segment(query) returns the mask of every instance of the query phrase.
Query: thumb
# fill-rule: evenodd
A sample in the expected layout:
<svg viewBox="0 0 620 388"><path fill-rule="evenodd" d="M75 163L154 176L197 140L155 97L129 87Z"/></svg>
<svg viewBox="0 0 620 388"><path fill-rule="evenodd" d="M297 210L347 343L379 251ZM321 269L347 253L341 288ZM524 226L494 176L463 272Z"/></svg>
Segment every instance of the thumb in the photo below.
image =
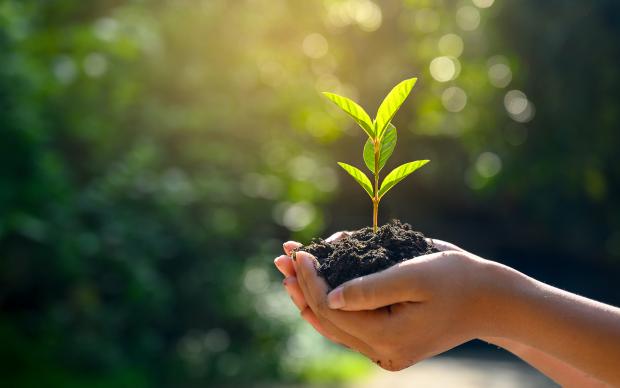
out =
<svg viewBox="0 0 620 388"><path fill-rule="evenodd" d="M412 269L416 266L412 265L396 265L383 271L351 280L342 284L328 294L327 298L328 306L333 309L337 309L353 311L362 310L371 310L401 302L412 301L416 300L413 290Z"/></svg>

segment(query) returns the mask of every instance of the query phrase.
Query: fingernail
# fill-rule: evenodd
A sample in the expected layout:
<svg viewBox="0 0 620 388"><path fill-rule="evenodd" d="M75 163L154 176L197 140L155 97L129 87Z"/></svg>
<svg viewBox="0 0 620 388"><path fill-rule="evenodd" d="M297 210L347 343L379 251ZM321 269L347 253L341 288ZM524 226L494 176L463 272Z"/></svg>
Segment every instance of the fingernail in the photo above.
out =
<svg viewBox="0 0 620 388"><path fill-rule="evenodd" d="M337 287L337 288L330 292L327 296L327 301L329 308L334 309L339 309L345 306L343 291L342 287Z"/></svg>
<svg viewBox="0 0 620 388"><path fill-rule="evenodd" d="M281 263L281 257L278 257L274 259L274 263L277 268L281 270L281 266L280 261Z"/></svg>
<svg viewBox="0 0 620 388"><path fill-rule="evenodd" d="M294 250L296 248L300 246L300 244L293 241L288 241L284 243L283 244L283 248L285 252L290 252Z"/></svg>

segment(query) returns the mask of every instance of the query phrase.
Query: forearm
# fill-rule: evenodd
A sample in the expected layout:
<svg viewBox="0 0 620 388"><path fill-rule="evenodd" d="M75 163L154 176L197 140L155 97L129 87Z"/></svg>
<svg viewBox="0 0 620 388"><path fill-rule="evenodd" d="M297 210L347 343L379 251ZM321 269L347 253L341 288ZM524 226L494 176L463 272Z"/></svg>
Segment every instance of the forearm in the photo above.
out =
<svg viewBox="0 0 620 388"><path fill-rule="evenodd" d="M515 342L509 339L494 337L480 338L485 341L505 349L529 364L564 388L579 388L584 387L601 388L610 386L567 363L555 357L549 355L535 348Z"/></svg>
<svg viewBox="0 0 620 388"><path fill-rule="evenodd" d="M613 385L620 385L620 375L616 372L620 361L620 309L569 293L537 281L513 270L507 270L503 267L497 274L501 277L495 281L503 282L499 289L494 312L495 317L486 336L505 337L515 342L528 345L560 361L573 366L585 373Z"/></svg>

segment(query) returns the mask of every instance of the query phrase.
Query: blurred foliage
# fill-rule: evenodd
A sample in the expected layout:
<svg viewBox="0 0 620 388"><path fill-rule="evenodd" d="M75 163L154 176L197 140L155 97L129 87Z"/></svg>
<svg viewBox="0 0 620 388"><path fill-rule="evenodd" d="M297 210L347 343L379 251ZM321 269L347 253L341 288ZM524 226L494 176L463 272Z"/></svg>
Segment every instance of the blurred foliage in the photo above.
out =
<svg viewBox="0 0 620 388"><path fill-rule="evenodd" d="M339 0L309 1L261 0L77 1L0 0L0 353L4 384L8 386L153 386L202 386L206 383L303 378L318 374L315 363L303 372L297 363L317 346L316 337L289 336L298 317L281 291L270 263L282 240L291 237L305 240L324 231L369 225L371 212L363 195L335 169L338 160L357 160L360 167L359 130L316 92L329 89L358 101L371 113L391 85L413 75L421 79L395 121L402 134L393 164L412 158L433 160L428 167L383 204L386 216L399 217L424 231L494 255L505 249L560 252L549 260L562 260L562 253L600 260L620 257L619 166L614 157L619 142L620 100L619 4L611 0L593 2L458 0Z"/></svg>

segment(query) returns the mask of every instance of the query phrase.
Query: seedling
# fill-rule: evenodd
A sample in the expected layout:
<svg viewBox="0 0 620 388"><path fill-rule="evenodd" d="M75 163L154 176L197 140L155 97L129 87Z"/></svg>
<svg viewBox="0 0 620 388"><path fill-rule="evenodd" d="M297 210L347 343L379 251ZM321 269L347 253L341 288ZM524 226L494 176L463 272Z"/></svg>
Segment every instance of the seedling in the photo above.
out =
<svg viewBox="0 0 620 388"><path fill-rule="evenodd" d="M390 123L394 116L408 96L418 78L411 78L401 82L390 91L379 107L375 119L371 120L369 115L361 106L348 98L327 92L322 93L345 112L350 115L365 132L368 136L363 151L363 158L366 165L374 177L374 186L364 172L353 166L342 162L337 163L358 182L370 197L373 205L373 230L376 234L378 226L378 211L380 201L389 190L406 177L430 161L428 160L419 160L407 163L393 169L383 180L379 187L380 172L393 152L397 139L397 129Z"/></svg>

